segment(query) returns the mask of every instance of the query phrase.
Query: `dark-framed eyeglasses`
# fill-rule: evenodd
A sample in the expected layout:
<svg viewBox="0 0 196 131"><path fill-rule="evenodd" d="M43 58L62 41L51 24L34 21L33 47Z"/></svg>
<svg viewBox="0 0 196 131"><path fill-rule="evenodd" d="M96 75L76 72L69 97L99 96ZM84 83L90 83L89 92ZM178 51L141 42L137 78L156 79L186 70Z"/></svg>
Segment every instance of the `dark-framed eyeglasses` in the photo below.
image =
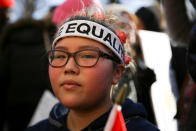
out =
<svg viewBox="0 0 196 131"><path fill-rule="evenodd" d="M119 62L119 60L114 58L114 57L107 54L100 50L90 49L81 50L73 53L70 53L62 50L56 49L52 50L51 49L48 53L48 57L49 63L52 67L57 68L59 68L65 66L69 60L72 55L74 59L76 64L81 67L92 67L96 65L100 57L101 57L112 60L112 61Z"/></svg>

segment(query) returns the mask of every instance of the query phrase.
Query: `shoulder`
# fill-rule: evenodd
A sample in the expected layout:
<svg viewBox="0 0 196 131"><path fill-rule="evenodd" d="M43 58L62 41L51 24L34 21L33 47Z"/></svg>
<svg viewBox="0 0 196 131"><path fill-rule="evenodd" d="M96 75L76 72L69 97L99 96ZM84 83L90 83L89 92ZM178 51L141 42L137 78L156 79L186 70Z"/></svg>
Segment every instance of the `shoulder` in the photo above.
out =
<svg viewBox="0 0 196 131"><path fill-rule="evenodd" d="M56 104L55 104L50 113L48 119L43 120L34 125L27 128L26 131L53 131L62 130L60 129L65 128L64 121L65 123L65 118L68 112L68 109L61 104L62 103L58 103Z"/></svg>
<svg viewBox="0 0 196 131"><path fill-rule="evenodd" d="M129 131L158 131L160 130L146 119L146 111L143 105L139 103L135 103L130 100L131 99L126 99L126 100L122 107L123 116L124 116L127 129Z"/></svg>
<svg viewBox="0 0 196 131"><path fill-rule="evenodd" d="M137 130L138 131L159 131L159 129L151 123L144 118L143 118L139 116L135 116L130 118L129 118L125 121L126 123L127 131Z"/></svg>
<svg viewBox="0 0 196 131"><path fill-rule="evenodd" d="M146 111L143 105L139 103L136 103L131 100L127 98L122 106L122 111L123 115L125 118L125 119L136 116L140 116L144 118L146 118Z"/></svg>

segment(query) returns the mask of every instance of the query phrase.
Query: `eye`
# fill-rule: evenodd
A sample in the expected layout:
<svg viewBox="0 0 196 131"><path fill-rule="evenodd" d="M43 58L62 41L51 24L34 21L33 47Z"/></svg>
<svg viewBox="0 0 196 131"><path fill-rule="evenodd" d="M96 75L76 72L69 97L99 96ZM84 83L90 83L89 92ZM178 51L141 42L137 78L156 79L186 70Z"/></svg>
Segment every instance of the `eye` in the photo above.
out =
<svg viewBox="0 0 196 131"><path fill-rule="evenodd" d="M58 51L53 52L53 55L52 55L54 59L66 59L67 57L67 56L64 52Z"/></svg>
<svg viewBox="0 0 196 131"><path fill-rule="evenodd" d="M92 58L96 58L96 56L89 54L83 54L83 55L79 57L84 58L90 58L88 59Z"/></svg>
<svg viewBox="0 0 196 131"><path fill-rule="evenodd" d="M57 53L54 57L54 59L63 59L68 58L64 55L60 54L57 55Z"/></svg>
<svg viewBox="0 0 196 131"><path fill-rule="evenodd" d="M82 53L81 51L79 55L78 53L79 57L79 58L88 59L93 59L98 57L98 56L97 52L93 51L83 51Z"/></svg>

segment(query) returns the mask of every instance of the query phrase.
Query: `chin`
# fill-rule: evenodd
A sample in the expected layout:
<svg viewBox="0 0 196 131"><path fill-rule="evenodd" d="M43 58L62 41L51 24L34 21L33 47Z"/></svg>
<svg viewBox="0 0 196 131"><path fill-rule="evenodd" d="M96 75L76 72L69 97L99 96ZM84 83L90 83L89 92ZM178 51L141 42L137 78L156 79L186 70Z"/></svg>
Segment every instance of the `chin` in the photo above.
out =
<svg viewBox="0 0 196 131"><path fill-rule="evenodd" d="M81 99L76 98L75 99L70 97L68 98L60 99L61 103L66 107L72 109L73 108L77 108L81 106L83 104L79 101L77 101Z"/></svg>

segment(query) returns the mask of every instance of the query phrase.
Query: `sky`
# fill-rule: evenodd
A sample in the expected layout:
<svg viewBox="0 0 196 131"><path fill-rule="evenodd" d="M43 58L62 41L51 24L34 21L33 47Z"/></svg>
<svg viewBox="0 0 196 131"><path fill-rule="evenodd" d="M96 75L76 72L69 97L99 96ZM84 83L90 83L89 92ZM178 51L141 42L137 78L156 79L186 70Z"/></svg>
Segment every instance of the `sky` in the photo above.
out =
<svg viewBox="0 0 196 131"><path fill-rule="evenodd" d="M49 8L53 6L57 6L65 1L66 0L38 0L39 4L37 4L38 6L37 5L37 10L34 12L33 17L35 19L39 19L43 18L44 15L48 12ZM131 12L129 13L134 13L139 7L144 6L148 6L152 4L154 0L120 0L121 3L127 7L127 9ZM20 18L23 10L22 6L20 5L20 1L22 0L15 0L15 6L12 10L11 17L11 22L13 22ZM108 0L100 0L101 4L104 6L106 6Z"/></svg>

